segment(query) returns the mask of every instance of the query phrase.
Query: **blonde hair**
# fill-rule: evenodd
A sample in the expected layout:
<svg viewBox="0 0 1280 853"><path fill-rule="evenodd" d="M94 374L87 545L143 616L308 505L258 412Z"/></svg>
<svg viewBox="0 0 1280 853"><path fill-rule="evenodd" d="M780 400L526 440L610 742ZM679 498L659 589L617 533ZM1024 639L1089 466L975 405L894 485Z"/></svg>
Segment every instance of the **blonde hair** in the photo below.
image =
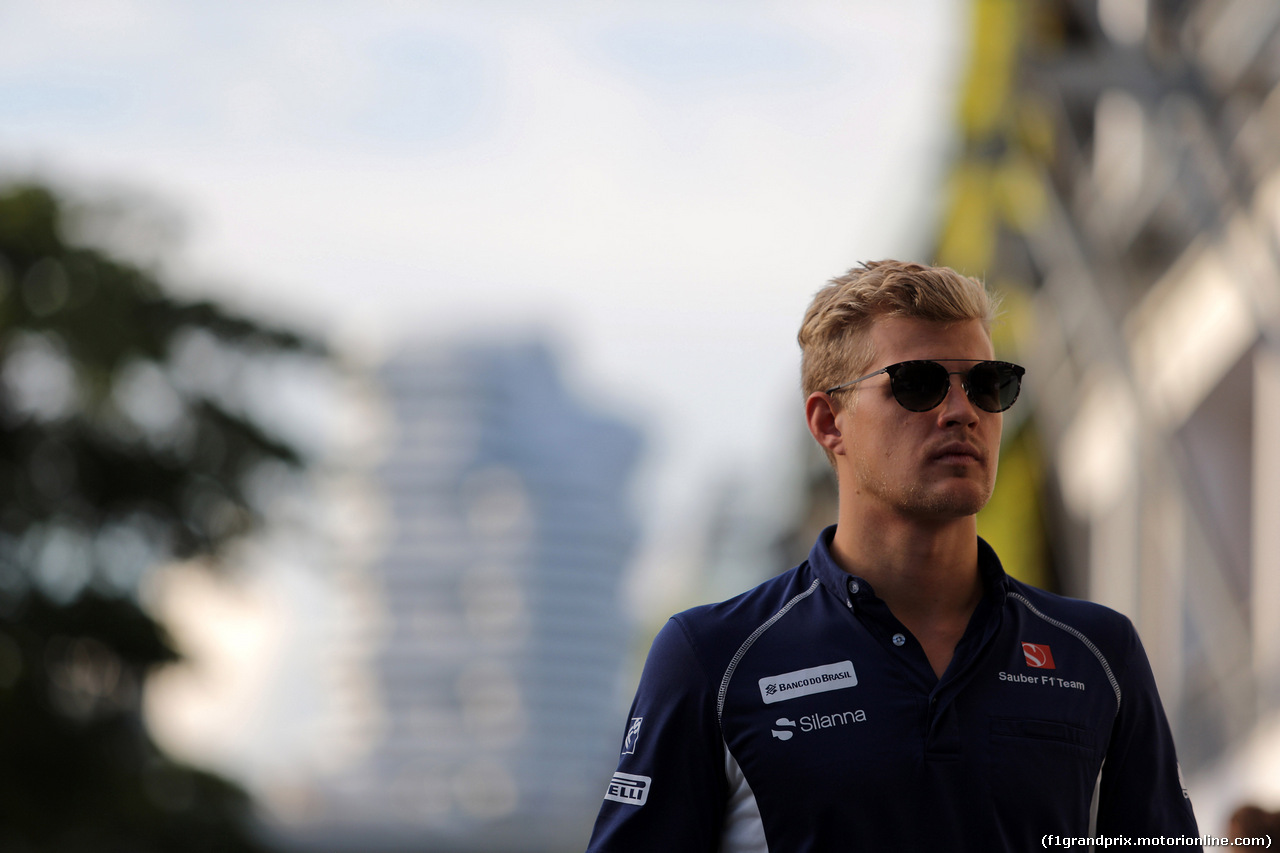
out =
<svg viewBox="0 0 1280 853"><path fill-rule="evenodd" d="M980 281L948 269L892 260L867 262L834 279L816 293L807 310L797 338L802 351L801 382L804 396L836 386L868 371L875 356L868 333L872 320L882 316L899 316L946 322L979 319L989 333L998 302Z"/></svg>

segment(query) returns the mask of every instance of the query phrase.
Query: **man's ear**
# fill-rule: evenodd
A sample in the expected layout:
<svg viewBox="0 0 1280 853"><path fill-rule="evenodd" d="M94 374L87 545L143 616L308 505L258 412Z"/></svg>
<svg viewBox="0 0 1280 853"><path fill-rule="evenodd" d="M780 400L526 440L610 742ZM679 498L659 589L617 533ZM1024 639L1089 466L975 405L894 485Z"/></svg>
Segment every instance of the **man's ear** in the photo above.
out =
<svg viewBox="0 0 1280 853"><path fill-rule="evenodd" d="M836 423L837 405L827 393L814 391L806 400L805 409L808 427L815 440L829 453L839 455L843 453L843 437Z"/></svg>

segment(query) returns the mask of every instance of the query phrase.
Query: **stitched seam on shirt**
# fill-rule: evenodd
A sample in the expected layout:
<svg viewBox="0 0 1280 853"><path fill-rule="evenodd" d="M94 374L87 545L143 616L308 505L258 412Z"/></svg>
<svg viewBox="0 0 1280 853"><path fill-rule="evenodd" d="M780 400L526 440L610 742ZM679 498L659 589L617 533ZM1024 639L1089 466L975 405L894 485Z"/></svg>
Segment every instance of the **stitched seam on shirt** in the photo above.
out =
<svg viewBox="0 0 1280 853"><path fill-rule="evenodd" d="M759 637L790 610L796 604L813 593L820 584L820 580L816 578L808 589L792 598L775 614L752 633L737 651L730 663L722 679L717 700L717 720L721 721L722 713L728 686L737 666L750 648Z"/></svg>
<svg viewBox="0 0 1280 853"><path fill-rule="evenodd" d="M1035 615L1048 623L1068 632L1081 641L1096 657L1103 668L1115 694L1118 709L1121 704L1122 698L1121 689L1106 658L1088 637L1077 629L1060 621L1047 616L1034 607L1028 599L1017 593L1011 593L1009 596L1019 601Z"/></svg>

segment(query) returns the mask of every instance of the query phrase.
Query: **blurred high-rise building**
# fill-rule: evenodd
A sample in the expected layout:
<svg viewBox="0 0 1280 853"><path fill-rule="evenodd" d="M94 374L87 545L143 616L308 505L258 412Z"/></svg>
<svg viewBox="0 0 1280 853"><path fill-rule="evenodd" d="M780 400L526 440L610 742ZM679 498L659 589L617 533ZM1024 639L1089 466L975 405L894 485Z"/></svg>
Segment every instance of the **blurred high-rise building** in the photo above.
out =
<svg viewBox="0 0 1280 853"><path fill-rule="evenodd" d="M347 734L368 746L361 756L308 792L308 807L286 836L306 850L554 851L581 847L587 836L623 734L617 699L629 638L619 596L622 578L637 538L628 489L641 446L638 431L575 400L563 383L549 347L532 343L434 348L395 356L378 373L391 425L386 455L374 471L388 517L381 554L366 574L378 601L375 638L362 646L377 714L351 718L372 730Z"/></svg>

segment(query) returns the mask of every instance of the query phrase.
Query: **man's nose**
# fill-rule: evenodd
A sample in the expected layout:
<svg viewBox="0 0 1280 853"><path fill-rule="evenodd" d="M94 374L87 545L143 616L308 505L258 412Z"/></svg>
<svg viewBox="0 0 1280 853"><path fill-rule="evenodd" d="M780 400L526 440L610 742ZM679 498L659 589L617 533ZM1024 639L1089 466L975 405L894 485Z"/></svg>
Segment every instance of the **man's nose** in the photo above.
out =
<svg viewBox="0 0 1280 853"><path fill-rule="evenodd" d="M949 377L950 385L942 403L939 417L946 425L975 423L978 418L978 410L969 397L963 386L963 374L957 373L951 373Z"/></svg>

